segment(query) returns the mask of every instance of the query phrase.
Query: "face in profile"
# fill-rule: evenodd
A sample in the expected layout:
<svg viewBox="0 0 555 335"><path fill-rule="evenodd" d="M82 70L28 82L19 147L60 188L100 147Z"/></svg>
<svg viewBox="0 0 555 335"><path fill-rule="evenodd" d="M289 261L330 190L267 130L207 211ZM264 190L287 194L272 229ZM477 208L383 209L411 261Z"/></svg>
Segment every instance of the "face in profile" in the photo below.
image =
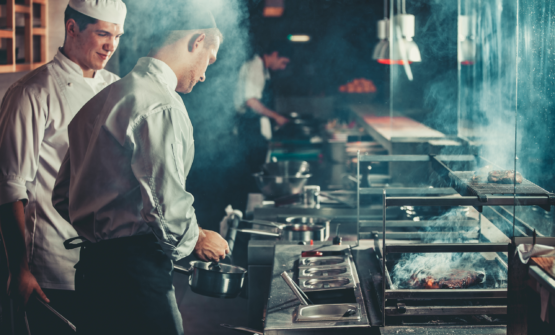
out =
<svg viewBox="0 0 555 335"><path fill-rule="evenodd" d="M200 43L195 43L195 48L191 51L193 54L193 60L189 70L179 81L176 91L182 93L190 93L198 82L204 82L206 79L206 73L207 67L216 61L220 43L219 37L216 37L212 43L206 42L208 41L204 37Z"/></svg>
<svg viewBox="0 0 555 335"><path fill-rule="evenodd" d="M78 25L73 21L75 35L76 50L79 50L78 59L79 64L82 68L94 70L98 70L103 69L119 45L120 38L123 33L123 25L111 23L99 20L94 24L88 24L84 30L80 32Z"/></svg>
<svg viewBox="0 0 555 335"><path fill-rule="evenodd" d="M280 56L278 52L274 51L270 56L269 69L273 71L276 71L285 70L287 66L290 61L290 59L286 57Z"/></svg>

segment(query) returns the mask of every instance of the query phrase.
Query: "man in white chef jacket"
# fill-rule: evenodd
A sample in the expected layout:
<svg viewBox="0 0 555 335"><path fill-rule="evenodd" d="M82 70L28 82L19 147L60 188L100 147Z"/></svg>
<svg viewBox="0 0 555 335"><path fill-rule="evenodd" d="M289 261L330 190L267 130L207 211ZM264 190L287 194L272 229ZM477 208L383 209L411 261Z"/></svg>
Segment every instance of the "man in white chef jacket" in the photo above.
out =
<svg viewBox="0 0 555 335"><path fill-rule="evenodd" d="M10 294L21 306L28 303L27 312L32 334L62 334L71 330L30 296L34 293L70 319L74 314L75 294L74 289L75 265L79 257L78 250L67 251L63 245L64 240L78 235L75 229L62 218L52 206L52 191L59 167L68 147L67 127L74 116L87 101L119 77L103 69L117 47L122 34L127 6L120 0L70 0L65 12L65 41L51 62L31 72L10 87L3 99L0 110L0 227L7 250L10 268ZM62 325L58 330L55 325Z"/></svg>
<svg viewBox="0 0 555 335"><path fill-rule="evenodd" d="M274 110L271 102L273 95L267 84L270 79L270 71L280 71L285 70L290 60L284 53L285 48L276 44L271 44L261 56L257 55L243 64L240 70L238 81L234 95L234 102L238 117L238 134L241 144L247 151L247 159L251 172L258 172L266 157L268 146L268 142L272 137L271 119L280 127L289 121Z"/></svg>
<svg viewBox="0 0 555 335"><path fill-rule="evenodd" d="M194 158L193 129L184 104L177 92L190 93L197 82L206 80L206 68L215 61L222 37L211 14L201 8L194 10L183 8L177 2L165 9L171 11L162 15L165 19L156 21L155 44L148 57L141 58L130 73L92 98L73 119L68 128L70 146L58 174L52 200L57 211L73 225L79 234L81 242L67 241L73 245L81 245L80 259L76 267L76 290L78 297L79 318L75 321L79 334L183 334L183 327L172 284L173 262L185 257L193 252L202 260L216 261L224 258L228 250L227 242L216 232L201 229L197 224L192 195L186 191L186 179Z"/></svg>

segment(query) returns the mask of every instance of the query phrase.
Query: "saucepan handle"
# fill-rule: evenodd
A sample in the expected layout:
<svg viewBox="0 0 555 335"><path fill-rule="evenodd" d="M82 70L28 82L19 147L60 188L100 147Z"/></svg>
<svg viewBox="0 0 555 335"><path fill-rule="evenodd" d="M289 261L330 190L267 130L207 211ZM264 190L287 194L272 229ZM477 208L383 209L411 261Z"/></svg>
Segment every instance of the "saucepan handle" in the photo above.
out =
<svg viewBox="0 0 555 335"><path fill-rule="evenodd" d="M192 266L188 269L184 267L178 265L174 265L174 271L178 272L183 274L190 275L193 273L193 268Z"/></svg>
<svg viewBox="0 0 555 335"><path fill-rule="evenodd" d="M274 233L262 230L248 229L236 229L236 231L250 234L261 235L275 237L279 237L282 236L278 233Z"/></svg>
<svg viewBox="0 0 555 335"><path fill-rule="evenodd" d="M275 222L262 220L241 220L241 222L265 226L275 227L274 228L282 229L285 224L280 224Z"/></svg>

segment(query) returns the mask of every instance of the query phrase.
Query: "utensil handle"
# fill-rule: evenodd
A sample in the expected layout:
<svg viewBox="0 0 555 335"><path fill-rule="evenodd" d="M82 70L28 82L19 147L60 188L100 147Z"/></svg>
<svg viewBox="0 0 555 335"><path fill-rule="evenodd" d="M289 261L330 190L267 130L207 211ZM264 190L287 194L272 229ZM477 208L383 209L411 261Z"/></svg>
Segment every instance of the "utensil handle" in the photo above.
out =
<svg viewBox="0 0 555 335"><path fill-rule="evenodd" d="M220 326L226 328L238 331L247 332L251 333L252 334L256 334L263 335L263 332L251 328L245 327L235 326L227 324L220 324Z"/></svg>
<svg viewBox="0 0 555 335"><path fill-rule="evenodd" d="M283 226L283 224L279 224L274 222L262 220L241 220L241 222L249 223L254 224L279 228L281 229Z"/></svg>
<svg viewBox="0 0 555 335"><path fill-rule="evenodd" d="M76 327L67 319L58 312L52 307L48 304L37 297L34 297L42 304L59 318L65 323L75 332L76 332Z"/></svg>
<svg viewBox="0 0 555 335"><path fill-rule="evenodd" d="M281 273L281 276L292 291L297 297L300 301L302 305L308 305L308 303L303 296L299 291L294 284L292 280L286 272L285 271Z"/></svg>
<svg viewBox="0 0 555 335"><path fill-rule="evenodd" d="M187 269L183 267L178 265L174 265L174 270L177 272L182 273L188 275L190 275L193 271L193 267L191 267L188 269Z"/></svg>
<svg viewBox="0 0 555 335"><path fill-rule="evenodd" d="M267 236L276 237L280 237L281 235L277 233L274 233L260 230L248 229L235 229L239 232L247 233L252 234Z"/></svg>

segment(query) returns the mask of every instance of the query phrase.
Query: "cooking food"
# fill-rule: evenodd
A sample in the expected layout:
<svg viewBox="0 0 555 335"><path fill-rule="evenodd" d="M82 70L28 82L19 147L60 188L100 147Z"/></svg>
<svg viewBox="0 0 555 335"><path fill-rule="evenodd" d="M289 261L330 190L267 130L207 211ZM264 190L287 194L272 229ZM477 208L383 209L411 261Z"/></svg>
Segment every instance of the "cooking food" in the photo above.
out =
<svg viewBox="0 0 555 335"><path fill-rule="evenodd" d="M493 170L488 173L488 182L491 183L496 183L511 184L516 181L517 185L518 184L522 183L523 179L522 175L520 173L516 172L516 179L514 170Z"/></svg>
<svg viewBox="0 0 555 335"><path fill-rule="evenodd" d="M484 180L483 176L478 175L474 175L474 177L473 175L470 181L473 183L477 183L482 182L483 178Z"/></svg>
<svg viewBox="0 0 555 335"><path fill-rule="evenodd" d="M468 270L455 269L441 274L432 274L427 272L427 270L421 270L411 276L409 283L413 288L424 289L461 289L481 283L485 279L485 274L486 273Z"/></svg>
<svg viewBox="0 0 555 335"><path fill-rule="evenodd" d="M339 87L339 91L341 92L352 93L374 93L376 92L376 88L373 82L370 80L363 78L358 78L346 84Z"/></svg>

